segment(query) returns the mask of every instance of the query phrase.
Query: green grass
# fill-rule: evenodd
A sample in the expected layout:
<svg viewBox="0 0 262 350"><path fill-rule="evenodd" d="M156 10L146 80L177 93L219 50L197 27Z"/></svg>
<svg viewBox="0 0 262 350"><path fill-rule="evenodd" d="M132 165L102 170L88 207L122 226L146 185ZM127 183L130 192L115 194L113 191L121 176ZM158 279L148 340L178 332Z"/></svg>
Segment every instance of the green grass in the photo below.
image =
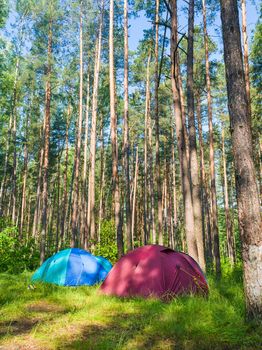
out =
<svg viewBox="0 0 262 350"><path fill-rule="evenodd" d="M210 349L214 350L237 349L262 349L262 324L246 323L244 317L244 301L240 271L227 273L220 282L216 282L212 277L208 277L210 288L210 295L208 299L200 297L186 297L175 299L170 303L166 303L153 299L120 299L103 296L98 293L98 287L61 287L41 284L36 286L35 290L27 290L31 274L25 273L20 275L0 274L0 349L66 349L109 350L132 349L136 350L159 349Z"/></svg>

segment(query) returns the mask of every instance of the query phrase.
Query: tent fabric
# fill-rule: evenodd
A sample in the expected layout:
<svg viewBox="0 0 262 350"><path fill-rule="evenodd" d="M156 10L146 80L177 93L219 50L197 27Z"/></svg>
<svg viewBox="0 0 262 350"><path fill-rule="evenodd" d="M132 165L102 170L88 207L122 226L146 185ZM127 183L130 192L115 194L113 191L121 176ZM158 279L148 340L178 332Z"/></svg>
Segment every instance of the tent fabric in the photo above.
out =
<svg viewBox="0 0 262 350"><path fill-rule="evenodd" d="M144 297L154 296L163 299L169 299L175 296L186 294L208 294L208 288L207 282L201 269L194 259L184 253L178 252L160 245L148 245L136 249L123 256L114 266L101 286L100 291L104 294L125 297L139 296Z"/></svg>
<svg viewBox="0 0 262 350"><path fill-rule="evenodd" d="M45 261L34 274L32 277L32 281L41 281L55 284L65 286L92 285L103 281L112 267L111 263L103 257L96 257L82 249L72 248L60 251Z"/></svg>

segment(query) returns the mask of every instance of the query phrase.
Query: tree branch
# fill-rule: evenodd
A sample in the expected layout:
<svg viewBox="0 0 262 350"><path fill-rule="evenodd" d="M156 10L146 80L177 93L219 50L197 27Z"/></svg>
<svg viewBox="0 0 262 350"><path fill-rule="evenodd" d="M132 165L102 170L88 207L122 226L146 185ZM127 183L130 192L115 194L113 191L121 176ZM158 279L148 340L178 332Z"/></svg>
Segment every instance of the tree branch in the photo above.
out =
<svg viewBox="0 0 262 350"><path fill-rule="evenodd" d="M171 15L172 15L172 11L168 1L166 0L164 0L165 6L166 4L167 9L170 14Z"/></svg>

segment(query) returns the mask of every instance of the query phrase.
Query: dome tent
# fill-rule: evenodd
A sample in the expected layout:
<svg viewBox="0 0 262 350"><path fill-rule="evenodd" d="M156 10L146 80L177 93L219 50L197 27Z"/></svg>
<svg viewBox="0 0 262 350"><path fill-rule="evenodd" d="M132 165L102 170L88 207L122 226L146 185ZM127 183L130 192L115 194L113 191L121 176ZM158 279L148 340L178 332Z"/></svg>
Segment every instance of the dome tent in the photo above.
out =
<svg viewBox="0 0 262 350"><path fill-rule="evenodd" d="M76 248L71 248L60 251L46 260L35 272L32 277L32 282L41 281L64 286L92 285L103 281L112 267L111 263L104 258L96 257L84 250ZM102 259L106 260L106 263L101 263Z"/></svg>
<svg viewBox="0 0 262 350"><path fill-rule="evenodd" d="M103 294L126 297L139 296L145 297L154 296L166 300L178 295L187 294L208 294L208 286L203 273L196 261L188 255L159 245L148 245L136 249L123 256L114 266L101 286L100 289Z"/></svg>

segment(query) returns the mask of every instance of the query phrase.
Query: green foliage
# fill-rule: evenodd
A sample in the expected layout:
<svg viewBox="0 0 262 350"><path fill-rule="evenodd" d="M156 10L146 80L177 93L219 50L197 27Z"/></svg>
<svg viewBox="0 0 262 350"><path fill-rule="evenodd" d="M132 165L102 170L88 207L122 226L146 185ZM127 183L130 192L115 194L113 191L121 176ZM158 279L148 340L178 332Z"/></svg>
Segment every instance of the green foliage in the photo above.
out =
<svg viewBox="0 0 262 350"><path fill-rule="evenodd" d="M11 273L19 273L25 270L32 270L36 268L38 264L39 260L39 256L37 247L34 240L32 238L26 242L22 239L18 239L17 227L11 226L7 226L0 234L0 272L4 272L7 271Z"/></svg>
<svg viewBox="0 0 262 350"><path fill-rule="evenodd" d="M223 265L223 277L219 282L211 275L207 276L211 292L208 298L198 297L180 297L169 303L164 303L156 299L129 298L125 299L103 296L98 293L97 287L60 287L50 284L39 284L33 291L27 288L31 275L23 272L19 277L8 274L0 274L0 326L4 337L0 338L0 347L26 349L31 347L49 350L60 349L73 349L142 350L146 349L159 350L175 349L188 350L219 350L223 349L238 350L257 350L262 348L262 324L253 322L248 324L245 320L245 307L242 280L242 271L239 267L233 270L227 265Z"/></svg>
<svg viewBox="0 0 262 350"><path fill-rule="evenodd" d="M95 255L100 255L104 257L113 263L117 262L117 248L115 234L115 225L113 220L104 220L101 224L100 242L96 245L95 251Z"/></svg>

